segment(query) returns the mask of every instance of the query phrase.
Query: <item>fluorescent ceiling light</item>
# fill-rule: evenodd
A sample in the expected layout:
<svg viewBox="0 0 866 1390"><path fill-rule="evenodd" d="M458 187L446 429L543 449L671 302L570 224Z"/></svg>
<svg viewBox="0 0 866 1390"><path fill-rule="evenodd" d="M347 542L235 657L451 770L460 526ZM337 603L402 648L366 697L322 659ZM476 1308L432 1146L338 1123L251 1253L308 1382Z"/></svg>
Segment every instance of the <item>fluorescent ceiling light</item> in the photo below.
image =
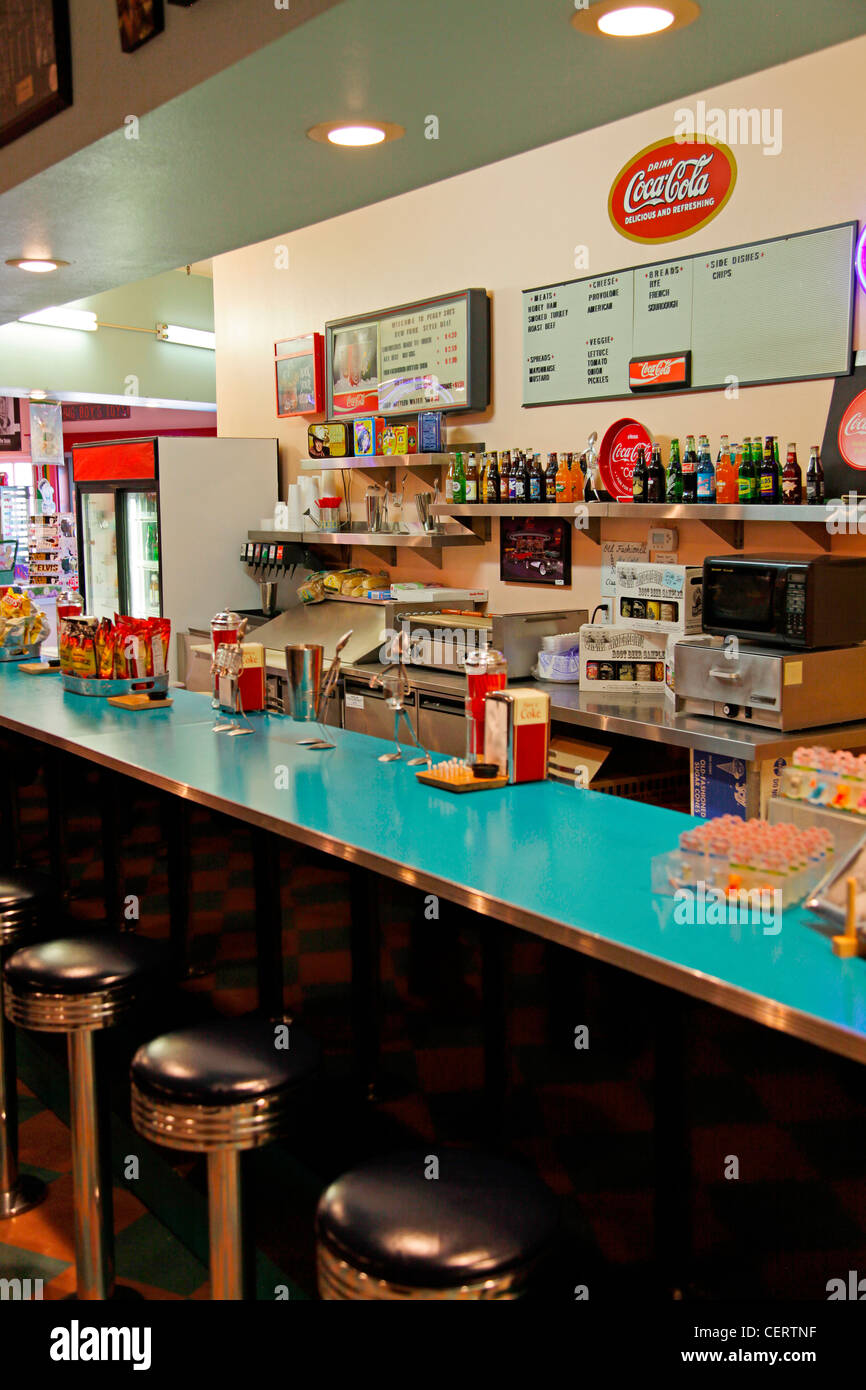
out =
<svg viewBox="0 0 866 1390"><path fill-rule="evenodd" d="M675 15L669 10L654 6L635 6L610 11L599 18L597 22L599 30L607 35L620 37L639 36L661 32L673 23Z"/></svg>
<svg viewBox="0 0 866 1390"><path fill-rule="evenodd" d="M405 134L405 128L395 123L378 121L366 122L329 121L317 124L307 131L308 137L319 142L354 148L367 147L399 139Z"/></svg>
<svg viewBox="0 0 866 1390"><path fill-rule="evenodd" d="M177 344L207 349L215 351L215 334L210 331L199 330L172 324L158 324L156 329L159 340Z"/></svg>
<svg viewBox="0 0 866 1390"><path fill-rule="evenodd" d="M43 326L91 332L97 330L98 326L96 312L61 307L51 307L20 317L20 322Z"/></svg>
<svg viewBox="0 0 866 1390"><path fill-rule="evenodd" d="M33 257L27 258L6 259L6 265L33 273L46 273L53 272L61 266L67 266L69 262L48 258L41 258Z"/></svg>

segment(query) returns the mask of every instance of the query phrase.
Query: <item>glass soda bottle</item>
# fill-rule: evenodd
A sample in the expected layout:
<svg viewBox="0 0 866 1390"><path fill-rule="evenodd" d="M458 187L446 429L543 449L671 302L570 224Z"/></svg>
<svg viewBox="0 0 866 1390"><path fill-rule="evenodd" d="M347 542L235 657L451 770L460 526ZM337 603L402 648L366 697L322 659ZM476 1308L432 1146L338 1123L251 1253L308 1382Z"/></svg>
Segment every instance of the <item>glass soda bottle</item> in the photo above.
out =
<svg viewBox="0 0 866 1390"><path fill-rule="evenodd" d="M824 470L820 459L819 445L811 446L809 463L807 468L806 481L806 500L809 505L820 505L824 503L825 497Z"/></svg>
<svg viewBox="0 0 866 1390"><path fill-rule="evenodd" d="M761 503L767 505L776 505L779 500L779 480L774 450L774 441L772 436L766 436L765 440L764 451L761 461L758 477L758 496Z"/></svg>
<svg viewBox="0 0 866 1390"><path fill-rule="evenodd" d="M688 435L686 439L685 453L683 459L682 472L683 489L682 502L687 503L695 503L697 499L697 466L698 462L694 436Z"/></svg>
<svg viewBox="0 0 866 1390"><path fill-rule="evenodd" d="M716 481L715 470L712 462L708 436L701 434L697 468L697 501L703 504L714 503L716 499Z"/></svg>
<svg viewBox="0 0 866 1390"><path fill-rule="evenodd" d="M648 472L645 457L645 450L643 446L638 447L637 460L633 469L633 502L642 504L648 501Z"/></svg>
<svg viewBox="0 0 866 1390"><path fill-rule="evenodd" d="M789 443L782 478L782 503L788 505L798 505L802 503L802 473L798 462L795 443Z"/></svg>
<svg viewBox="0 0 866 1390"><path fill-rule="evenodd" d="M652 446L651 458L647 474L647 502L652 503L663 503L665 499L665 475L662 461L661 448L657 443Z"/></svg>
<svg viewBox="0 0 866 1390"><path fill-rule="evenodd" d="M683 473L680 458L680 448L678 439L674 437L671 441L669 463L666 484L666 501L673 504L683 502Z"/></svg>

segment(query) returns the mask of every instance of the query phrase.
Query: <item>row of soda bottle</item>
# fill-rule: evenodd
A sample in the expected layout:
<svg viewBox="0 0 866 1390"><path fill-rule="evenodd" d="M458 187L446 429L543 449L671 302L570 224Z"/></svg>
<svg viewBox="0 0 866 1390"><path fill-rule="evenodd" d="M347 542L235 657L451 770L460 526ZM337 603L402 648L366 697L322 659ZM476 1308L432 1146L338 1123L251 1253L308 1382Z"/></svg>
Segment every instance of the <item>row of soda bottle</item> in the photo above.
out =
<svg viewBox="0 0 866 1390"><path fill-rule="evenodd" d="M681 460L679 439L672 439L668 467L664 468L660 445L638 449L633 474L633 501L641 503L798 504L821 505L825 500L824 474L818 445L812 446L804 480L795 444L789 444L785 465L781 466L778 437L766 436L762 447L760 435L734 444L723 434L715 465L712 460L708 435L688 436ZM539 453L517 449L477 454L453 453L445 481L446 504L530 504L612 500L595 479L585 478L580 453L548 453L546 466Z"/></svg>
<svg viewBox="0 0 866 1390"><path fill-rule="evenodd" d="M730 442L727 435L722 436L716 464L712 460L708 436L700 434L697 449L694 436L688 435L682 462L678 439L672 439L667 471L663 469L660 446L654 445L648 460L644 449L639 449L633 475L633 501L643 503L755 504L820 505L825 501L824 475L818 445L812 446L804 483L795 443L789 443L784 468L780 460L778 436L766 436L762 449L760 436L745 439L742 444Z"/></svg>
<svg viewBox="0 0 866 1390"><path fill-rule="evenodd" d="M539 453L516 448L512 451L482 453L478 463L475 453L469 453L465 460L460 450L452 455L445 482L445 502L458 504L543 503L584 501L584 477L577 453L549 453L545 467Z"/></svg>

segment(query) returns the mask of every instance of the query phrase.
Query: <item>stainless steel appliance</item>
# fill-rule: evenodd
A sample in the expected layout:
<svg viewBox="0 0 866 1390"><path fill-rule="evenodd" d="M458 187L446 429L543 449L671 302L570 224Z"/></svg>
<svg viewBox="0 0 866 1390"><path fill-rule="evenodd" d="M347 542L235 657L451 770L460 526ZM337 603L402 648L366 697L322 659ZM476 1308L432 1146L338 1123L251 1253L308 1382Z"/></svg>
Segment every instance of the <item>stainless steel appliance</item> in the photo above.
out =
<svg viewBox="0 0 866 1390"><path fill-rule="evenodd" d="M466 749L465 699L461 696L419 690L417 694L418 702L418 729L419 739L423 746L450 756L464 756Z"/></svg>
<svg viewBox="0 0 866 1390"><path fill-rule="evenodd" d="M462 672L462 657L467 651L492 647L503 652L508 663L509 680L514 681L529 676L545 636L576 631L588 618L587 610L570 610L498 615L461 614L415 610L401 615L401 623L408 642L407 664Z"/></svg>
<svg viewBox="0 0 866 1390"><path fill-rule="evenodd" d="M676 708L687 712L758 724L781 730L794 730L853 721L866 717L866 644L797 653L740 641L736 646L720 638L707 636L677 643L675 657Z"/></svg>
<svg viewBox="0 0 866 1390"><path fill-rule="evenodd" d="M394 710L387 705L387 692L380 688L371 688L368 680L346 675L344 680L343 695L343 728L391 741L394 731ZM418 734L416 691L411 690L404 697L403 702L407 717Z"/></svg>
<svg viewBox="0 0 866 1390"><path fill-rule="evenodd" d="M766 645L802 649L839 647L866 640L866 557L848 555L732 554L703 560L703 629L709 633L748 639Z"/></svg>

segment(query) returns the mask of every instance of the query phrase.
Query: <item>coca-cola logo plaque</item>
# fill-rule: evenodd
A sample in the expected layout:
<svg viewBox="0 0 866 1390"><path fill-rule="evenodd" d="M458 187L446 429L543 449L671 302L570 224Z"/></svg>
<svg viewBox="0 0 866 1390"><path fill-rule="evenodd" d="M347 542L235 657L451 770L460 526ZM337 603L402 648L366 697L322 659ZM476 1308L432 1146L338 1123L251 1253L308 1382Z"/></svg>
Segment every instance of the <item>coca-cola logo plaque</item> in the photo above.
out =
<svg viewBox="0 0 866 1390"><path fill-rule="evenodd" d="M633 500L633 473L640 447L644 447L647 464L649 462L653 440L648 430L639 422L629 418L624 418L615 422L605 433L599 453L599 471L605 488L614 500L627 503Z"/></svg>
<svg viewBox="0 0 866 1390"><path fill-rule="evenodd" d="M720 213L732 195L737 177L737 166L733 153L726 145L706 140L678 141L671 136L643 149L622 168L613 180L608 202L610 220L621 235L637 242L655 244L676 240L695 233Z"/></svg>
<svg viewBox="0 0 866 1390"><path fill-rule="evenodd" d="M859 470L866 470L866 390L857 395L847 408L840 423L838 434L838 446L843 459L852 467Z"/></svg>

